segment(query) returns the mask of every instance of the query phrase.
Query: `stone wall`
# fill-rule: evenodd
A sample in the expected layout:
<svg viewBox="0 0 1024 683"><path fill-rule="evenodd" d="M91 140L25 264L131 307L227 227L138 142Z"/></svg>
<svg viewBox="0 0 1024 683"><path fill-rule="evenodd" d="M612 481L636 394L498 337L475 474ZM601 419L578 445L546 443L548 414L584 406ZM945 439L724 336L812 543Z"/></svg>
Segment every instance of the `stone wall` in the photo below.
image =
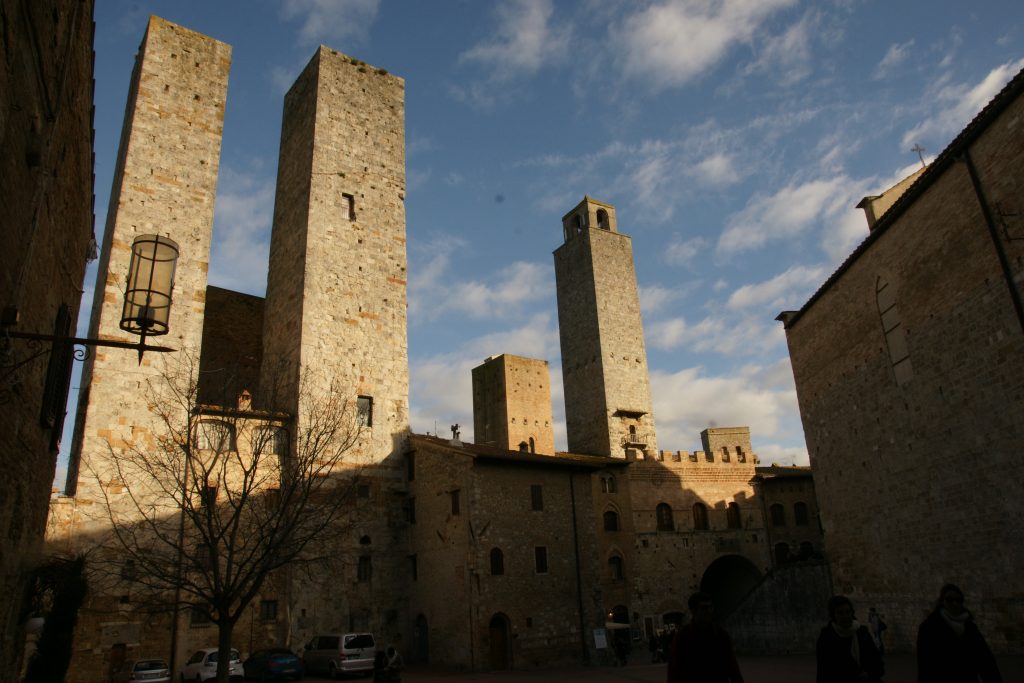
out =
<svg viewBox="0 0 1024 683"><path fill-rule="evenodd" d="M1024 137L1019 133L1024 110L1024 76L1018 75L1005 90L879 221L868 240L799 314L784 314L798 396L836 588L862 606L876 606L889 625L893 648L910 650L918 625L944 582L960 583L989 643L1000 652L1024 652L1024 582L1019 569L1024 563L1024 532L1016 521L1024 517L1024 470L1018 465L1024 432L1024 334L1010 293L1020 293L1024 272L1020 187L1024 173ZM976 168L981 197L973 186L965 151ZM997 257L1002 249L1011 274L1006 276ZM994 218L991 232L983 208Z"/></svg>
<svg viewBox="0 0 1024 683"><path fill-rule="evenodd" d="M200 374L199 399L201 403L229 406L235 405L240 392L247 391L252 395L260 390L259 372L262 364L263 298L209 286L206 295L206 303L199 370ZM261 400L257 396L256 405Z"/></svg>
<svg viewBox="0 0 1024 683"><path fill-rule="evenodd" d="M473 388L474 439L476 443L487 444L510 450L521 450L521 444L527 444L527 451L551 455L555 453L553 419L550 394L550 375L547 361L502 354L492 358L472 370Z"/></svg>
<svg viewBox="0 0 1024 683"><path fill-rule="evenodd" d="M570 452L626 458L626 449L657 451L642 323L630 237L616 231L614 207L586 198L563 220L563 224L579 215L585 226L578 230L565 228L567 240L554 252L568 447ZM608 227L598 227L596 216L598 210L608 213Z"/></svg>
<svg viewBox="0 0 1024 683"><path fill-rule="evenodd" d="M0 252L0 305L6 318L10 306L20 315L11 332L53 334L60 309L66 307L66 325L56 333L73 335L93 224L92 163L92 1L42 0L28 3L17 0L0 0L0 155L0 213L3 217L4 248ZM0 680L15 680L19 674L24 636L25 606L22 601L32 569L38 563L67 396L70 364L55 368L54 378L65 375L49 395L46 424L42 421L49 352L13 370L6 362L26 360L47 345L16 339L0 343L0 465L4 471L0 488L0 593L6 598L0 602Z"/></svg>

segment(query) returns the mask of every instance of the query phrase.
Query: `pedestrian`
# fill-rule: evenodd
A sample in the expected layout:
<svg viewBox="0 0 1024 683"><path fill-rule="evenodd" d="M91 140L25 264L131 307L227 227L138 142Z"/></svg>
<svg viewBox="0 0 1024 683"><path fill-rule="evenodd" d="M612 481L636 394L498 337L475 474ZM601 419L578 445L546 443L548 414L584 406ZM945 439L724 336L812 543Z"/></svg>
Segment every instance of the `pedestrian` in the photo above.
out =
<svg viewBox="0 0 1024 683"><path fill-rule="evenodd" d="M713 622L714 610L712 596L703 592L696 592L687 601L692 616L689 623L677 629L667 655L667 683L743 683L743 678L736 660L731 640L727 632Z"/></svg>
<svg viewBox="0 0 1024 683"><path fill-rule="evenodd" d="M621 628L613 631L613 648L616 659L619 666L626 666L628 663L628 659L631 649L630 636L630 632L628 628Z"/></svg>
<svg viewBox="0 0 1024 683"><path fill-rule="evenodd" d="M649 637L648 642L648 646L651 656L651 664L660 662L659 653L659 643L657 634L652 632Z"/></svg>
<svg viewBox="0 0 1024 683"><path fill-rule="evenodd" d="M404 663L401 656L393 646L389 646L386 651L387 657L387 679L389 683L401 683L401 673Z"/></svg>
<svg viewBox="0 0 1024 683"><path fill-rule="evenodd" d="M969 611L965 609L963 592L952 583L942 587L936 607L920 626L917 641L918 680L922 683L976 683L979 679L985 683L1002 683L1002 677L992 653Z"/></svg>
<svg viewBox="0 0 1024 683"><path fill-rule="evenodd" d="M373 669L373 683L388 683L387 657L383 650L376 650Z"/></svg>
<svg viewBox="0 0 1024 683"><path fill-rule="evenodd" d="M868 613L868 622L867 626L881 658L884 676L885 653L883 637L883 633L887 628L887 626L880 616L875 607L870 607Z"/></svg>
<svg viewBox="0 0 1024 683"><path fill-rule="evenodd" d="M883 674L881 657L867 628L856 621L852 602L844 596L832 596L828 603L829 623L822 629L817 642L817 683L874 683L882 681Z"/></svg>

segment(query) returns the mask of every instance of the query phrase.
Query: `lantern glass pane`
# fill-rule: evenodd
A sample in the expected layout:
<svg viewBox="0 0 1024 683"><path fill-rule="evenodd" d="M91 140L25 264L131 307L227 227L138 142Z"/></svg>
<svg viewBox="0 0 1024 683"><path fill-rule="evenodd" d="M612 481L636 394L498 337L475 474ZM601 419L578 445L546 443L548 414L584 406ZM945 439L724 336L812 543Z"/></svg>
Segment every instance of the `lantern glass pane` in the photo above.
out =
<svg viewBox="0 0 1024 683"><path fill-rule="evenodd" d="M132 246L132 255L120 328L133 333L151 336L163 335L168 332L169 313L178 251L177 244L168 238L155 235L143 235L136 239Z"/></svg>

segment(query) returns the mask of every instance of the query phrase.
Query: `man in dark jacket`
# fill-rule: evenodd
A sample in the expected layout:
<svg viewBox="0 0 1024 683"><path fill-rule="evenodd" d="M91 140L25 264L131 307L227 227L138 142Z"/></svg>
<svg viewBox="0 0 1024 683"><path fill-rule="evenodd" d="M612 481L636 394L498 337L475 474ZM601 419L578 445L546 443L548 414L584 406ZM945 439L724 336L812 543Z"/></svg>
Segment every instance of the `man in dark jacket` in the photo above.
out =
<svg viewBox="0 0 1024 683"><path fill-rule="evenodd" d="M698 592L689 597L688 605L692 615L691 622L678 629L668 653L667 683L744 683L733 650L731 640L727 633L713 622L713 602L709 594Z"/></svg>
<svg viewBox="0 0 1024 683"><path fill-rule="evenodd" d="M937 607L920 626L917 641L918 680L922 683L976 683L979 679L985 683L999 683L1003 680L994 657L970 613L964 607L964 595L956 585L948 584L942 588Z"/></svg>

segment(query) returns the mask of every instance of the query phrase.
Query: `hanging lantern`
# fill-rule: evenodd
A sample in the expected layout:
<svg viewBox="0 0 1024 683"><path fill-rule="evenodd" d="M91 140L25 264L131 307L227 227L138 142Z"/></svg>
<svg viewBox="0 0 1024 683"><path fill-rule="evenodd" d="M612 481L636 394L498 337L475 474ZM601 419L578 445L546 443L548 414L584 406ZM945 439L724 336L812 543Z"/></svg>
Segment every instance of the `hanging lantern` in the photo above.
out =
<svg viewBox="0 0 1024 683"><path fill-rule="evenodd" d="M143 235L134 240L120 327L124 330L144 337L168 334L168 321L179 245L168 238L157 235Z"/></svg>

